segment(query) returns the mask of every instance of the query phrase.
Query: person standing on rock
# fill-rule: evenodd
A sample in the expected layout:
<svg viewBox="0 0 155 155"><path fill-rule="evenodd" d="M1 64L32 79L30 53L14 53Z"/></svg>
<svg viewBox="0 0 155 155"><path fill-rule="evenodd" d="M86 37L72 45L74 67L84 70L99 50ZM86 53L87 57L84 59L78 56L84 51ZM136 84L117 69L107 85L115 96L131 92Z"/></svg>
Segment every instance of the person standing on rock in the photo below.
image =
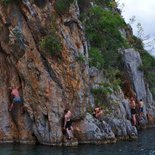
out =
<svg viewBox="0 0 155 155"><path fill-rule="evenodd" d="M139 102L139 114L141 118L143 116L144 108L143 110L144 104L144 103L142 99L140 99Z"/></svg>
<svg viewBox="0 0 155 155"><path fill-rule="evenodd" d="M17 103L22 104L23 103L22 99L19 94L19 91L20 87L13 86L11 91L11 95L13 98L12 102L10 106L9 111L13 111L12 110L14 106L14 104L19 104Z"/></svg>
<svg viewBox="0 0 155 155"><path fill-rule="evenodd" d="M132 119L133 124L135 127L137 123L136 118L136 105L135 101L133 97L131 97L130 102L130 106Z"/></svg>
<svg viewBox="0 0 155 155"><path fill-rule="evenodd" d="M71 139L73 136L73 129L71 120L71 116L72 114L70 110L66 110L65 113L64 120L64 124L63 128L66 130L68 137L68 139Z"/></svg>

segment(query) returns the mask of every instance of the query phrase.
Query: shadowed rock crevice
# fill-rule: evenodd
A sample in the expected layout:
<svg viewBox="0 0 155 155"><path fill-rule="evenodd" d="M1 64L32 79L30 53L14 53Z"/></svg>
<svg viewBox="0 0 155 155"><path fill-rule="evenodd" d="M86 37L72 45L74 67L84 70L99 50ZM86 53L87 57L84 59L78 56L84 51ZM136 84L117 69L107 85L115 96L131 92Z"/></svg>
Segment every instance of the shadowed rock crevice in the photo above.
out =
<svg viewBox="0 0 155 155"><path fill-rule="evenodd" d="M41 55L45 69L49 74L52 80L56 82L54 83L58 83L56 84L62 89L63 89L62 84L61 84L59 79L56 75L50 64L49 64L47 59L42 55Z"/></svg>

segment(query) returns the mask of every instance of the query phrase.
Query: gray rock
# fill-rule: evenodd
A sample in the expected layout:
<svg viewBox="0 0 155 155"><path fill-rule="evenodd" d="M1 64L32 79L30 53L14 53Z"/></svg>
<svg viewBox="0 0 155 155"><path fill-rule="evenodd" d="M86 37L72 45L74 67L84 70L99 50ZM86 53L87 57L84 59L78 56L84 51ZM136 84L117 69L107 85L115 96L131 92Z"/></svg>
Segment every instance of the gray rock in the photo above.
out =
<svg viewBox="0 0 155 155"><path fill-rule="evenodd" d="M123 52L123 61L125 66L125 70L126 70L132 83L133 88L136 94L137 99L139 100L140 99L144 99L142 100L146 101L146 90L144 80L144 74L141 70L140 72L140 67L142 64L142 63L139 52L138 52L133 49L125 49Z"/></svg>
<svg viewBox="0 0 155 155"><path fill-rule="evenodd" d="M106 122L111 126L112 130L114 133L117 139L118 136L118 138L120 137L124 138L122 137L126 138L124 137L130 137L132 136L137 137L138 135L136 127L132 126L130 121L129 120L121 119L120 119L109 117L110 118L106 118Z"/></svg>
<svg viewBox="0 0 155 155"><path fill-rule="evenodd" d="M142 66L142 61L139 52L138 52L133 49L127 49L123 51L123 60L125 67L125 69L129 77L132 84L132 87L135 92L137 100L142 99L143 99L144 103L144 112L145 118L143 122L147 123L146 113L147 114L152 114L150 115L155 116L155 111L154 113L155 107L155 102L153 100L151 92L150 92L148 84L145 85L144 76L143 70L142 72L140 69L141 64Z"/></svg>
<svg viewBox="0 0 155 155"><path fill-rule="evenodd" d="M107 123L103 121L99 121L99 120L94 118L93 116L88 113L87 112L85 119L80 121L80 122L74 124L74 128L76 137L78 139L79 143L106 143L107 141L111 141L111 142L115 141L115 136L111 129L111 128Z"/></svg>

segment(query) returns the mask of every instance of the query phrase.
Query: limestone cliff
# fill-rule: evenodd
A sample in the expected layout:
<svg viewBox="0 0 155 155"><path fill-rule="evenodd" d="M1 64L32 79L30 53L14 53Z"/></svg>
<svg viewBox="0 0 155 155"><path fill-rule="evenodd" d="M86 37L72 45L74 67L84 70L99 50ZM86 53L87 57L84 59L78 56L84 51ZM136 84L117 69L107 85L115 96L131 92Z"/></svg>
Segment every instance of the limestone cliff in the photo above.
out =
<svg viewBox="0 0 155 155"><path fill-rule="evenodd" d="M6 5L0 3L0 110L0 142L7 142L34 143L38 142L42 144L53 145L61 145L63 136L61 129L63 114L65 108L70 108L73 114L72 118L75 131L75 135L79 142L84 143L99 143L112 142L119 138L137 137L137 131L135 127L131 125L129 120L131 116L129 109L128 100L124 98L124 94L121 90L108 96L108 100L117 103L111 106L112 112L109 114L105 115L103 121L95 120L89 112L89 108L94 106L94 97L91 93L91 89L97 85L104 77L102 73L95 69L89 67L88 60L88 47L84 29L79 19L79 7L76 1L72 2L67 14L56 14L55 4L54 0L49 1L43 0L34 1L28 0L21 0L23 1L12 2ZM50 32L52 36L51 30L53 25L54 25L56 35L61 39L61 54L50 55L47 51L41 48L40 43ZM11 103L10 92L9 87L14 86L12 85L21 86L20 93L23 97L24 101L24 112L21 114L19 104L10 113L8 110ZM142 81L142 85L133 80L135 84L141 86L141 87L135 87L138 98L142 95L144 96L146 100L152 100L150 94L150 99L146 98L146 94L150 92L145 88L143 78ZM134 78L132 73L130 78ZM151 101L150 105L154 106ZM144 92L140 88L143 87Z"/></svg>
<svg viewBox="0 0 155 155"><path fill-rule="evenodd" d="M88 102L89 91L88 86L88 67L85 62L80 64L76 58L77 58L80 54L87 58L87 46L83 30L78 19L78 9L76 5L71 8L69 16L60 17L55 20L58 27L58 34L60 35L63 47L61 60L58 61L57 57L52 57L39 49L39 42L42 36L46 35L50 30L50 26L52 17L55 14L52 2L45 2L44 7L40 8L35 4L28 1L24 1L19 4L11 4L6 7L2 5L0 7L1 29L1 37L0 60L1 85L0 89L1 95L1 121L0 123L1 131L0 137L1 141L22 141L35 142L36 137L40 143L47 144L57 144L61 143L62 136L61 129L61 119L63 115L63 109L70 107L73 112L74 119L79 119L84 116ZM9 98L10 93L8 88L13 85L21 86L21 93L24 99L24 105L26 113L22 114L14 112L10 113L8 112L8 108L11 102Z"/></svg>

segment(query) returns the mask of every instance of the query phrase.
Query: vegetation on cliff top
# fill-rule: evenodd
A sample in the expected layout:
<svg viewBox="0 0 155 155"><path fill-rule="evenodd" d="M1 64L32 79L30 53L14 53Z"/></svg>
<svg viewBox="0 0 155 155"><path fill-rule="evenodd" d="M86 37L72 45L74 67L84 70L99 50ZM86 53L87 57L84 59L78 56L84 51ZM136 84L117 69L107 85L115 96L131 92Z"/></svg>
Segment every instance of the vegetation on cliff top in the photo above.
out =
<svg viewBox="0 0 155 155"><path fill-rule="evenodd" d="M142 60L143 64L141 67L140 65L140 69L144 71L145 78L148 83L153 96L155 97L155 58L150 55L147 51L144 50L140 52L140 53Z"/></svg>
<svg viewBox="0 0 155 155"><path fill-rule="evenodd" d="M110 67L117 65L117 60L119 56L119 53L116 51L120 48L126 46L126 43L119 30L125 26L125 22L124 21L117 12L114 12L110 10L106 10L101 7L96 5L96 6L91 7L83 16L83 19L82 17L85 26L86 34L87 37L90 43L89 51L90 55L89 55L91 60L92 58L93 60L95 55L93 55L93 59L91 53L94 50L92 49L96 49L96 57L100 52L104 60L104 64L97 65L105 68ZM102 61L95 59L98 63ZM94 65L96 63L90 63L90 65ZM100 67L97 69L101 69ZM98 48L98 53L97 51Z"/></svg>
<svg viewBox="0 0 155 155"><path fill-rule="evenodd" d="M104 70L104 74L109 81L105 82L101 82L98 86L92 90L93 95L94 93L95 100L95 104L100 105L98 106L103 106L106 101L106 99L107 95L112 93L114 90L118 90L120 83L120 76L117 74L121 75L121 70L119 70L120 62L119 57L120 59L120 54L118 51L119 48L123 48L128 46L126 41L122 36L120 30L124 28L125 28L126 25L124 21L118 12L114 11L113 12L113 8L112 1L106 1L106 3L99 3L102 1L94 1L95 4L84 11L82 15L81 14L81 19L85 27L86 35L87 38L89 43L89 63L90 67L93 66L99 69L100 70ZM106 8L108 5L109 9Z"/></svg>
<svg viewBox="0 0 155 155"><path fill-rule="evenodd" d="M124 20L121 16L119 11L115 9L117 5L114 1L108 1L94 0L93 5L86 9L83 13L81 17L82 20L85 27L86 33L87 38L89 43L89 62L90 66L94 66L99 69L104 69L105 74L108 79L110 74L106 74L112 70L118 70L119 74L119 76L113 75L113 79L120 81L120 77L122 79L121 75L121 71L120 64L121 63L120 56L118 49L132 47L139 51L142 59L143 64L144 65L139 68L143 69L145 76L146 80L149 84L152 92L155 97L155 70L155 58L152 57L148 52L144 50L144 46L142 40L139 38L131 34L127 35L126 39L122 37L122 35L120 31L122 29L128 29L128 25L124 22ZM109 84L108 89L104 86L104 90L102 86L95 89L95 94L97 101L96 100L97 103L101 102L100 97L99 98L100 94L102 97L106 95L110 86L113 90L113 85L118 86L116 85L121 85L121 82L117 83L110 81L111 83L111 87Z"/></svg>
<svg viewBox="0 0 155 155"><path fill-rule="evenodd" d="M55 9L58 14L61 15L65 14L69 9L70 5L75 1L73 0L56 0L55 5Z"/></svg>

